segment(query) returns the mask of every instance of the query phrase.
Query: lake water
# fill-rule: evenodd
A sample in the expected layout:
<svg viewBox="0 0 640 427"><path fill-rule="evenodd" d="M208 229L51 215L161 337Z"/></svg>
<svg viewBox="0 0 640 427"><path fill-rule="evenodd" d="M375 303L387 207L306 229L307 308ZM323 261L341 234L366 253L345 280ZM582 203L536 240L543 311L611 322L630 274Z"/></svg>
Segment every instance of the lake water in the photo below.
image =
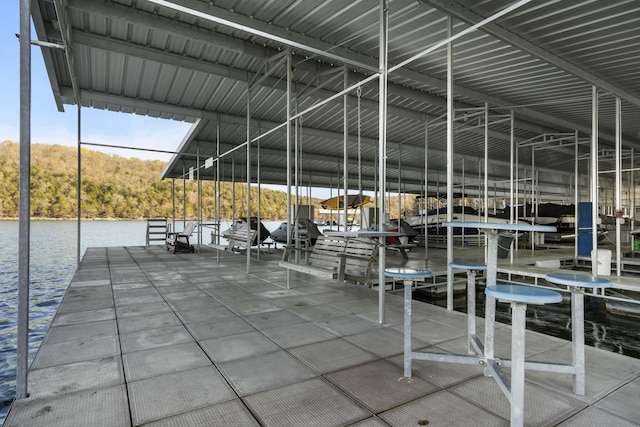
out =
<svg viewBox="0 0 640 427"><path fill-rule="evenodd" d="M31 221L31 244L30 269L31 273L30 304L29 362L33 359L73 275L76 269L77 221ZM0 426L15 395L17 329L16 325L18 292L18 221L0 221L0 311L1 315L0 320ZM83 221L81 225L81 255L89 247L128 246L144 246L146 242L146 221ZM272 232L280 225L282 221L264 221L265 226ZM210 239L206 231L202 242L209 243ZM229 223L222 223L221 230L228 229ZM176 228L181 229L180 220Z"/></svg>
<svg viewBox="0 0 640 427"><path fill-rule="evenodd" d="M76 221L32 221L31 226L31 264L29 359L33 359L76 269L77 225ZM0 425L3 421L15 395L17 283L18 279L18 221L0 221L0 320ZM591 345L640 358L640 341L637 330L637 320L631 320L608 315L600 308L588 304L586 316L587 340ZM128 246L143 246L146 242L146 221L87 221L82 223L81 254L89 247ZM570 340L567 312L554 312L555 308L549 306L551 311L538 311L533 324L528 323L528 327ZM263 221L267 229L273 232L282 221ZM206 231L202 242L210 243L209 237ZM460 300L460 310L464 311L464 301ZM510 323L508 316L499 320ZM228 227L228 223L221 226L222 231Z"/></svg>
<svg viewBox="0 0 640 427"><path fill-rule="evenodd" d="M31 272L30 303L29 361L32 361L76 269L77 221L32 221L31 226L31 247L30 268ZM16 323L18 294L17 290L18 274L18 221L0 221L0 311L3 315L0 319L0 422L3 421L11 401L15 395L15 381L17 328ZM88 221L82 223L82 254L88 247L97 246L145 245L146 221Z"/></svg>

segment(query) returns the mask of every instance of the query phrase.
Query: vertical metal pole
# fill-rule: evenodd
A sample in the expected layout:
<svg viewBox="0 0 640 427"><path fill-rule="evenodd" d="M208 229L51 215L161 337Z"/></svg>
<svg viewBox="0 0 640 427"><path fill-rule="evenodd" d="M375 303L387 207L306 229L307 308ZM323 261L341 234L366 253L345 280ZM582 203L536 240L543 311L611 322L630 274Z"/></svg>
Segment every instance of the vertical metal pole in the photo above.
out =
<svg viewBox="0 0 640 427"><path fill-rule="evenodd" d="M515 192L515 214L513 218L515 218L517 223L520 216L519 211L519 206L518 208L520 197L520 180L519 175L520 177L519 166L519 144L515 144L515 154L514 152L515 158L514 164L515 170L515 181L516 185ZM523 202L523 218L526 214L526 199L524 204Z"/></svg>
<svg viewBox="0 0 640 427"><path fill-rule="evenodd" d="M514 223L514 219L516 219L517 211L514 214L514 202L515 204L514 195L514 169L516 165L514 164L515 148L515 118L513 109L510 114L510 188L510 223Z"/></svg>
<svg viewBox="0 0 640 427"><path fill-rule="evenodd" d="M480 199L480 196L483 195L483 183L482 175L483 171L482 163L479 159L478 162L478 178L477 176L478 184L478 199ZM478 247L481 247L482 233L478 233ZM480 218L480 212L481 210L479 209L478 215ZM485 258L486 256L486 249L485 251ZM484 209L485 211L486 209L486 205ZM483 196L483 200L484 200L484 196ZM483 204L484 202L480 203ZM480 221L480 219L477 220Z"/></svg>
<svg viewBox="0 0 640 427"><path fill-rule="evenodd" d="M411 329L412 323L412 290L413 282L410 278L403 281L404 293L404 298L403 335L403 365L404 377L410 378L412 375L412 333Z"/></svg>
<svg viewBox="0 0 640 427"><path fill-rule="evenodd" d="M250 229L251 229L251 197L250 193L251 187L251 83L247 82L247 111L246 124L247 128L246 133L247 133L246 156L246 192L247 190L246 199L247 204L246 211L247 225L248 229L247 238L246 269L246 273L250 273L251 244L252 245ZM259 223L257 229L260 229Z"/></svg>
<svg viewBox="0 0 640 427"><path fill-rule="evenodd" d="M486 295L485 302L485 331L484 354L485 358L489 360L494 358L495 324L496 300L494 296ZM497 257L498 235L497 230L487 230L486 236L487 242L487 257L486 286L495 286L497 278ZM489 371L485 366L485 376L488 376Z"/></svg>
<svg viewBox="0 0 640 427"><path fill-rule="evenodd" d="M488 151L488 146L489 118L488 103L485 102L484 109L484 174L484 203L485 207L484 212L484 222L488 222L489 203L488 192L488 158L489 160Z"/></svg>
<svg viewBox="0 0 640 427"><path fill-rule="evenodd" d="M187 210L186 185L187 180L186 169L184 163L183 164L183 176L182 174L183 182L183 222L182 226L184 230L186 223Z"/></svg>
<svg viewBox="0 0 640 427"><path fill-rule="evenodd" d="M78 102L77 111L77 186L76 184L77 192L77 249L76 247L77 255L77 264L76 268L80 270L81 250L81 229L82 207L81 198L82 184L81 153L81 106Z"/></svg>
<svg viewBox="0 0 640 427"><path fill-rule="evenodd" d="M257 210L256 214L257 220L257 236L258 242L257 258L260 259L260 254L262 241L266 238L262 235L261 228L261 192L260 169L261 164L260 161L260 157L261 139L258 139L257 144L257 150L256 154L257 162L257 173L256 177L257 187ZM258 133L260 136L261 129L258 124Z"/></svg>
<svg viewBox="0 0 640 427"><path fill-rule="evenodd" d="M575 190L574 199L574 230L575 234L574 241L574 265L577 265L578 249L578 205L580 197L579 188L579 142L578 132L576 129L574 139L575 139L574 154L574 192Z"/></svg>
<svg viewBox="0 0 640 427"><path fill-rule="evenodd" d="M344 193L343 205L344 209L343 213L344 229L347 232L348 216L348 148L349 140L348 117L348 93L345 93L343 97L343 187ZM345 90L349 86L348 75L348 70L345 65L343 76L344 80L343 85Z"/></svg>
<svg viewBox="0 0 640 427"><path fill-rule="evenodd" d="M634 161L634 147L630 147L630 166L629 181L630 203L631 208L630 211L631 229L635 231L636 209L635 170Z"/></svg>
<svg viewBox="0 0 640 427"><path fill-rule="evenodd" d="M388 67L387 63L388 23L388 11L389 4L388 0L380 0L379 5L379 78L379 184L380 196L378 200L379 217L378 224L378 230L384 233L385 204L384 197L384 193L386 177L386 169L387 147L386 141L387 125L386 117L387 111L387 87ZM385 279L384 272L386 261L386 249L385 247L386 239L382 238L381 241L384 242L379 248L379 267L378 272L379 294L379 324L385 324Z"/></svg>
<svg viewBox="0 0 640 427"><path fill-rule="evenodd" d="M447 222L453 221L453 120L454 116L453 97L453 87L452 42L448 42L447 47ZM449 264L453 261L453 227L447 227L447 310L453 311L453 271ZM449 15L447 26L448 38L452 37L452 19Z"/></svg>
<svg viewBox="0 0 640 427"><path fill-rule="evenodd" d="M401 184L401 176L402 164L401 160L402 154L402 144L399 144L398 149L398 231L402 230L400 222L402 215L403 202Z"/></svg>
<svg viewBox="0 0 640 427"><path fill-rule="evenodd" d="M291 232L296 247L302 247L302 243L300 237L300 230L298 226L300 208L299 179L300 178L299 171L300 160L299 145L299 118L294 120L293 129L294 161L294 181L295 193L293 227L293 232ZM298 263L302 251L296 251L295 262ZM298 112L297 99L296 101L294 114Z"/></svg>
<svg viewBox="0 0 640 427"><path fill-rule="evenodd" d="M461 160L462 164L461 173L461 177L460 192L462 196L461 198L462 206L461 205L462 213L461 217L463 221L469 221L465 214L465 209L464 209L466 201L466 197L464 196L465 192L465 178L466 180L465 171L465 159L463 156ZM460 246L463 247L465 240L465 232L463 227L461 233ZM473 218L474 221L477 218Z"/></svg>
<svg viewBox="0 0 640 427"><path fill-rule="evenodd" d="M525 341L526 311L527 305L522 303L515 303L511 302L512 318L512 364L511 369L510 424L513 427L521 427L524 423L524 398L525 376Z"/></svg>
<svg viewBox="0 0 640 427"><path fill-rule="evenodd" d="M475 351L473 343L476 336L476 272L471 269L467 269L467 316L468 336L467 338L468 354L475 354Z"/></svg>
<svg viewBox="0 0 640 427"><path fill-rule="evenodd" d="M200 251L200 247L202 244L202 233L203 229L202 224L202 183L200 179L200 155L199 142L196 145L197 150L196 157L197 170L196 168L197 184L197 188L198 210L197 214L198 232L198 238L197 242L198 246L197 250L198 254Z"/></svg>
<svg viewBox="0 0 640 427"><path fill-rule="evenodd" d="M573 385L574 394L585 395L585 358L584 335L584 289L574 286L570 286L571 296L572 333L572 361L575 371Z"/></svg>
<svg viewBox="0 0 640 427"><path fill-rule="evenodd" d="M535 184L535 145L532 145L531 150L531 192L532 208L535 213L534 219L535 223L538 223L538 205L540 201L536 196L537 194L537 190ZM534 232L530 230L529 234L530 238L531 250L533 252L535 251L535 247Z"/></svg>
<svg viewBox="0 0 640 427"><path fill-rule="evenodd" d="M176 231L176 203L175 197L176 199L175 188L175 178L172 178L171 185L172 206L172 227L171 231L174 232Z"/></svg>
<svg viewBox="0 0 640 427"><path fill-rule="evenodd" d="M614 215L616 219L616 273L619 277L621 274L621 232L622 218L618 216L618 212L620 212L622 208L622 190L621 159L622 153L621 146L622 142L621 111L621 99L616 96L616 118L615 151L615 175L616 179L615 192L615 210Z"/></svg>
<svg viewBox="0 0 640 427"><path fill-rule="evenodd" d="M232 155L231 168L232 168L231 172L232 182L232 219L231 226L235 225L236 219L236 196L235 192L236 188L235 175L235 159L234 155Z"/></svg>
<svg viewBox="0 0 640 427"><path fill-rule="evenodd" d="M287 77L286 84L287 89L286 98L286 112L287 116L286 135L286 142L287 156L286 160L287 172L287 222L288 228L287 237L287 246L291 247L291 230L289 227L294 227L291 209L291 84L292 86L291 53L290 48L287 48L287 64L286 73ZM290 290L290 269L287 269L287 275L286 288Z"/></svg>
<svg viewBox="0 0 640 427"><path fill-rule="evenodd" d="M510 223L514 223L514 162L515 140L515 119L513 109L510 113L510 171L509 198L510 210L509 215L509 219ZM510 260L512 264L514 260L515 253L518 249L518 234L516 231L514 242L515 240L514 249L510 254Z"/></svg>
<svg viewBox="0 0 640 427"><path fill-rule="evenodd" d="M597 276L597 244L598 198L598 119L598 93L596 85L592 86L592 129L591 152L591 190L592 212L592 251L591 255L592 271L593 276Z"/></svg>
<svg viewBox="0 0 640 427"><path fill-rule="evenodd" d="M215 198L215 225L216 235L215 244L220 244L220 233L221 229L220 220L220 170L221 166L220 147L220 124L219 119L216 123L216 182L214 200ZM220 260L220 251L216 251L216 261L219 262Z"/></svg>
<svg viewBox="0 0 640 427"><path fill-rule="evenodd" d="M419 212L422 216L421 219L423 226L423 236L425 248L425 262L428 258L428 247L426 211L426 203L428 191L428 122L425 118L425 146L424 179L424 196L422 200L419 208Z"/></svg>
<svg viewBox="0 0 640 427"><path fill-rule="evenodd" d="M17 344L16 399L25 399L28 395L27 384L29 316L30 248L30 176L31 154L30 150L31 138L30 130L31 122L31 63L30 40L30 0L21 0L20 5L20 136L19 204L18 278Z"/></svg>

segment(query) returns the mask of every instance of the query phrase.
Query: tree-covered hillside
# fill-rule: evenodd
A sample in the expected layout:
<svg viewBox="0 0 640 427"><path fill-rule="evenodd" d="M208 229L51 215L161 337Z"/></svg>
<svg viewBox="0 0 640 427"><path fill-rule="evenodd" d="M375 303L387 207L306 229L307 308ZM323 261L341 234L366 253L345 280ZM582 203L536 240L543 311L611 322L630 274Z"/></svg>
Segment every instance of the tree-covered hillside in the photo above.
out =
<svg viewBox="0 0 640 427"><path fill-rule="evenodd" d="M165 166L163 161L146 161L135 158L127 158L82 148L82 172L81 176L82 192L82 217L89 219L133 219L173 217L172 180L161 180L160 176ZM77 148L57 145L31 144L31 215L35 218L77 219ZM18 218L19 143L5 141L0 144L0 218ZM285 192L272 190L262 187L261 192L261 218L268 220L281 220L286 218L287 197ZM186 181L186 213L183 213L183 183L176 180L175 189L175 217L197 218L197 182ZM215 183L204 181L202 185L202 218L215 219ZM221 218L228 219L233 217L233 183L224 182L220 184ZM246 216L246 185L237 183L235 187L235 217ZM251 186L252 215L257 215L258 186ZM389 209L393 218L397 217L398 197L391 197ZM300 203L319 207L321 199L313 198L309 203L306 197L301 197ZM413 196L406 196L403 205L411 209Z"/></svg>
<svg viewBox="0 0 640 427"><path fill-rule="evenodd" d="M88 218L138 219L152 217L173 217L173 207L171 191L172 180L160 180L160 175L166 164L161 161L146 161L82 149L82 216ZM75 148L56 145L33 144L31 152L31 213L33 217L50 218L77 218L77 152ZM19 144L5 140L0 146L0 217L15 218L18 214ZM262 188L261 214L262 218L275 220L286 218L286 193ZM213 182L202 182L203 218L213 218L215 186ZM222 183L220 188L221 194L221 218L232 218L232 183ZM197 182L186 182L187 218L197 218ZM236 184L235 193L237 216L246 216L246 185ZM181 181L175 185L176 217L182 217L183 186ZM252 187L252 196L257 199L257 188ZM318 205L318 200L312 200L312 204ZM257 211L254 205L253 214Z"/></svg>

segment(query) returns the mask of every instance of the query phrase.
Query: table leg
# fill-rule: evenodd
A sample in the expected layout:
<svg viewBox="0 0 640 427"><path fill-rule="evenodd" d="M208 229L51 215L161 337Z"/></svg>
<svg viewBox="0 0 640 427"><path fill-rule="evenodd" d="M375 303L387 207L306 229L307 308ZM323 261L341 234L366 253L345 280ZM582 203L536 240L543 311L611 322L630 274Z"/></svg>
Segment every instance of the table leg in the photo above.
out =
<svg viewBox="0 0 640 427"><path fill-rule="evenodd" d="M523 426L524 422L524 397L525 375L525 339L526 317L526 304L520 303L511 303L512 313L512 333L511 356L512 360L511 367L511 394L510 398L511 408L511 427Z"/></svg>
<svg viewBox="0 0 640 427"><path fill-rule="evenodd" d="M496 298L486 295L485 302L485 331L484 354L484 360L490 360L494 359L494 345L495 323ZM484 376L492 376L490 370L485 367L484 372Z"/></svg>
<svg viewBox="0 0 640 427"><path fill-rule="evenodd" d="M495 323L495 319L496 301L494 297L486 296L485 303L485 336L484 353L485 359L490 360L494 358L494 345ZM487 267L486 286L495 286L497 281L497 250L498 236L497 231L487 231ZM489 371L485 368L484 375L490 375Z"/></svg>
<svg viewBox="0 0 640 427"><path fill-rule="evenodd" d="M476 273L472 270L467 270L467 303L468 325L468 354L475 354L475 352L472 343L473 340L476 335L476 304L475 302L476 298L475 279Z"/></svg>
<svg viewBox="0 0 640 427"><path fill-rule="evenodd" d="M584 335L584 293L583 288L571 287L572 315L572 355L573 365L575 369L573 388L575 394L581 395L585 395L585 358Z"/></svg>
<svg viewBox="0 0 640 427"><path fill-rule="evenodd" d="M410 378L412 375L412 365L411 360L412 344L411 346L412 338L411 332L412 314L412 280L404 280L404 376Z"/></svg>

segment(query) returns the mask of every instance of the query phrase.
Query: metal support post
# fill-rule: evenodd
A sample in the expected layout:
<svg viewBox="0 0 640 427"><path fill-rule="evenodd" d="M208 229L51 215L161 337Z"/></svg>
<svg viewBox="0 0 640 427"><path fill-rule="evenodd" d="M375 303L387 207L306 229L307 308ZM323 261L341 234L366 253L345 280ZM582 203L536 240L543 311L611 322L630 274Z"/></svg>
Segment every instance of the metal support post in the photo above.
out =
<svg viewBox="0 0 640 427"><path fill-rule="evenodd" d="M525 341L526 311L527 305L523 303L517 303L511 302L512 314L512 344L511 367L511 380L510 384L511 392L509 398L511 404L510 427L516 427L523 426L524 422L524 397L525 375Z"/></svg>
<svg viewBox="0 0 640 427"><path fill-rule="evenodd" d="M387 87L388 67L387 60L388 24L389 0L380 0L379 5L380 10L379 53L379 167L379 182L380 196L378 200L379 217L378 224L378 230L384 233L384 218L385 212L384 193L386 177L386 166L387 152L386 139L387 123L386 119L387 107ZM382 238L383 243L379 248L379 271L378 275L379 295L379 324L385 324L385 284L386 280L384 274L386 259L386 252L385 247L386 239Z"/></svg>
<svg viewBox="0 0 640 427"><path fill-rule="evenodd" d="M30 40L30 0L22 0L20 4L20 155L19 186L19 231L18 254L18 300L17 323L17 359L16 382L16 399L25 399L28 395L27 381L28 359L29 307L30 255L30 177L31 155L30 149L31 139L30 129L31 125L31 63Z"/></svg>
<svg viewBox="0 0 640 427"><path fill-rule="evenodd" d="M574 392L578 395L585 395L585 358L584 335L584 289L575 286L571 286L571 302L572 324L572 362L575 370L573 386Z"/></svg>
<svg viewBox="0 0 640 427"><path fill-rule="evenodd" d="M410 378L412 375L412 354L411 356L412 348L412 334L411 330L412 322L412 286L413 282L410 278L403 281L404 289L404 377Z"/></svg>
<svg viewBox="0 0 640 427"><path fill-rule="evenodd" d="M447 43L447 99L446 103L447 107L447 222L453 221L453 121L454 117L453 92L453 64L452 66L453 49L452 42ZM454 277L452 268L449 265L447 268L447 310L453 311L453 281ZM447 227L447 265L453 261L453 228ZM447 24L448 32L447 37L451 40L452 32L452 19L449 15Z"/></svg>

